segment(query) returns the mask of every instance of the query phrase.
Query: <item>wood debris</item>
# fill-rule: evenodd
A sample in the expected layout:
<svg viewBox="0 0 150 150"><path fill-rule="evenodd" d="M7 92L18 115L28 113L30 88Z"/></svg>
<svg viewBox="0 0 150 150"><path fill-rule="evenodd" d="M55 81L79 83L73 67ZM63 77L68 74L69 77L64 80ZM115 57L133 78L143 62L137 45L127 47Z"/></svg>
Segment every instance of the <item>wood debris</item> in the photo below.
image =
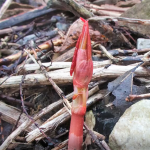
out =
<svg viewBox="0 0 150 150"><path fill-rule="evenodd" d="M94 67L92 79L89 85L89 98L87 102L88 109L92 110L96 121L90 129L85 123L84 129L91 139L89 146L105 150L111 150L107 144L109 135L105 130L107 122L111 119L115 122L113 127L117 121L118 117L115 113L121 113L114 107L118 107L124 103L126 104L133 100L139 100L144 97L149 97L150 91L145 90L142 94L143 88L149 90L149 68L150 48L144 47L137 50L137 38L149 38L149 35L126 27L127 23L136 26L148 26L150 23L150 18L146 19L134 17L130 18L125 15L130 12L134 5L145 6L144 2L132 0L131 1L115 0L90 0L86 1L72 0L66 0L62 1L50 0L41 1L37 0L30 0L30 3L24 4L17 0L14 2L7 0L5 3L0 2L0 81L0 126L2 130L0 130L2 139L0 149L5 150L8 148L15 148L21 144L25 144L34 148L39 144L41 147L54 150L66 148L68 143L69 122L71 113L71 100L73 95L72 78L70 75L70 68L75 48L76 43L81 32L83 24L78 17L82 17L89 21L90 34L92 50L92 56ZM119 93L114 100L112 95L117 93L120 85L127 86L128 82L131 86L126 91L131 93L124 94L123 100L117 105ZM102 117L101 108L112 113L110 118ZM97 126L99 119L103 125L103 131L99 132ZM15 129L6 137L5 133L8 128ZM134 93L136 88L142 92ZM47 146L44 146L41 141L45 142ZM22 139L20 143L17 142L18 139ZM32 143L34 141L39 141L39 143ZM3 126L6 122L9 125ZM87 147L85 143L82 147Z"/></svg>

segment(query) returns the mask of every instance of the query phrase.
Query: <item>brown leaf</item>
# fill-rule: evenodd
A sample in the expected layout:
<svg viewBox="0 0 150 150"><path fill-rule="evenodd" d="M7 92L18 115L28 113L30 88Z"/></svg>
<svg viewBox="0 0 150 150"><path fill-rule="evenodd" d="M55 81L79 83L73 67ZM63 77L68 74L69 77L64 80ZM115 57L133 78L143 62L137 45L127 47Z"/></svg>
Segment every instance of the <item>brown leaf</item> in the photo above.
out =
<svg viewBox="0 0 150 150"><path fill-rule="evenodd" d="M63 51L71 48L74 47L80 34L82 30L83 22L79 19L75 21L70 27L68 31L64 42L62 46L59 51Z"/></svg>
<svg viewBox="0 0 150 150"><path fill-rule="evenodd" d="M68 31L63 44L59 51L64 51L74 47L76 44L78 38L82 30L83 25L83 21L82 23L81 19L79 19L75 21L70 27ZM95 41L100 41L101 45L103 43L105 43L109 40L107 38L98 31L95 31L90 25L89 27L89 31L91 39L91 40L97 42Z"/></svg>

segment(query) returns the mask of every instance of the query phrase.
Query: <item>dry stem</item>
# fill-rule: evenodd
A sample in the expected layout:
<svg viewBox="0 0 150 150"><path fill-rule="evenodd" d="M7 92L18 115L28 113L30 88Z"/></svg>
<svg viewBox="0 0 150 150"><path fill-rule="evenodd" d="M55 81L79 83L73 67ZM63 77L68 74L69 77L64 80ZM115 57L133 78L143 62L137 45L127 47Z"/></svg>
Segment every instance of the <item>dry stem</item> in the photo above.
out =
<svg viewBox="0 0 150 150"><path fill-rule="evenodd" d="M127 99L125 100L130 102L134 100L146 98L150 98L150 93L146 93L148 94L135 95L130 95L126 98Z"/></svg>
<svg viewBox="0 0 150 150"><path fill-rule="evenodd" d="M107 68L103 67L97 68L93 70L93 74L92 79L91 81L95 81L100 79L104 79L109 78L107 79L115 78L123 74L127 71L134 68L136 66L126 66L112 65ZM23 86L28 85L28 86L39 85L49 85L52 83L48 82L47 83L47 78L42 74L29 74L25 76L24 82ZM56 73L55 71L49 72L47 73L56 84L62 85L71 84L72 82L72 78L69 73L69 70L61 74L61 79L60 76L57 71ZM21 84L22 75L18 76L13 76L7 79L7 77L5 77L0 79L0 83L4 83L0 86L1 88L14 87L19 87L20 82ZM149 76L149 71L144 68L145 67L138 67L135 72L135 76ZM61 93L61 92L62 91L58 92Z"/></svg>
<svg viewBox="0 0 150 150"><path fill-rule="evenodd" d="M2 6L0 10L0 20L9 6L11 4L12 0L6 0L4 4Z"/></svg>

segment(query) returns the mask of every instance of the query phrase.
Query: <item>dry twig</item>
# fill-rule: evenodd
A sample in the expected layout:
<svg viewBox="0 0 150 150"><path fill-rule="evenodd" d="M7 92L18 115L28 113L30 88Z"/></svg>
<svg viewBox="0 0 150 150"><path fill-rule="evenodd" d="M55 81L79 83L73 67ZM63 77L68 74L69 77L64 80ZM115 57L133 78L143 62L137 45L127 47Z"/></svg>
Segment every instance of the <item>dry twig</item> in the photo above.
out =
<svg viewBox="0 0 150 150"><path fill-rule="evenodd" d="M112 65L108 67L102 67L94 69L93 72L92 80L90 81L95 81L101 79L110 79L115 78L123 74L127 71L134 68L134 66L126 66ZM51 85L51 83L49 82L47 82L47 78L42 74L29 74L25 76L24 82L23 86L28 85L28 86L39 85ZM69 68L68 71L67 71L63 73L61 71L61 79L59 74L58 76L58 72L52 71L53 72L48 72L48 74L55 83L60 85L64 85L71 84L72 82L72 78L69 73ZM2 88L13 87L19 87L20 82L21 84L22 75L18 75L20 76L13 76L8 78L6 77L0 79L0 83L1 83L0 87ZM147 70L143 67L138 67L135 72L135 76L139 76L137 77L144 76L149 76L149 71ZM61 96L61 91L59 91L59 92ZM110 61L108 61L109 63L110 65Z"/></svg>
<svg viewBox="0 0 150 150"><path fill-rule="evenodd" d="M1 6L0 13L0 20L9 6L11 4L12 0L6 0L2 7Z"/></svg>
<svg viewBox="0 0 150 150"><path fill-rule="evenodd" d="M125 100L129 102L134 101L132 100L137 100L146 98L150 98L150 93L146 93L148 94L135 95L129 95Z"/></svg>

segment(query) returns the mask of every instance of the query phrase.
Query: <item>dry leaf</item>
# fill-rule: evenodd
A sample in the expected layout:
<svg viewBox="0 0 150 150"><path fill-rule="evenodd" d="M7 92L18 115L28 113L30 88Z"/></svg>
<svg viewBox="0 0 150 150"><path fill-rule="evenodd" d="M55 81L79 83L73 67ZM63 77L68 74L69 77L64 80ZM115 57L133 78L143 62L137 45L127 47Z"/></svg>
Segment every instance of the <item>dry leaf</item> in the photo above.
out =
<svg viewBox="0 0 150 150"><path fill-rule="evenodd" d="M92 111L93 110L91 110L87 112L85 116L85 122L87 126L88 126L90 130L94 130L93 129L95 125L95 121L96 123L94 115Z"/></svg>
<svg viewBox="0 0 150 150"><path fill-rule="evenodd" d="M82 19L79 19L75 21L70 27L65 38L64 42L59 51L64 51L74 47L76 44L77 40L80 35L81 31L82 31L83 23L81 20ZM107 42L108 40L108 38L107 38L98 31L96 31L90 26L89 25L89 30L91 41L96 41L94 42L98 41L99 43L99 40L101 44L103 44Z"/></svg>
<svg viewBox="0 0 150 150"><path fill-rule="evenodd" d="M88 126L90 130L94 130L93 129L95 125L95 121L96 123L95 118L93 113L90 109L90 111L86 113L85 118L85 122L87 126ZM86 136L85 143L84 141L85 145L85 146L87 150L87 145L90 145L91 144L91 140L92 140L90 135L88 133Z"/></svg>

